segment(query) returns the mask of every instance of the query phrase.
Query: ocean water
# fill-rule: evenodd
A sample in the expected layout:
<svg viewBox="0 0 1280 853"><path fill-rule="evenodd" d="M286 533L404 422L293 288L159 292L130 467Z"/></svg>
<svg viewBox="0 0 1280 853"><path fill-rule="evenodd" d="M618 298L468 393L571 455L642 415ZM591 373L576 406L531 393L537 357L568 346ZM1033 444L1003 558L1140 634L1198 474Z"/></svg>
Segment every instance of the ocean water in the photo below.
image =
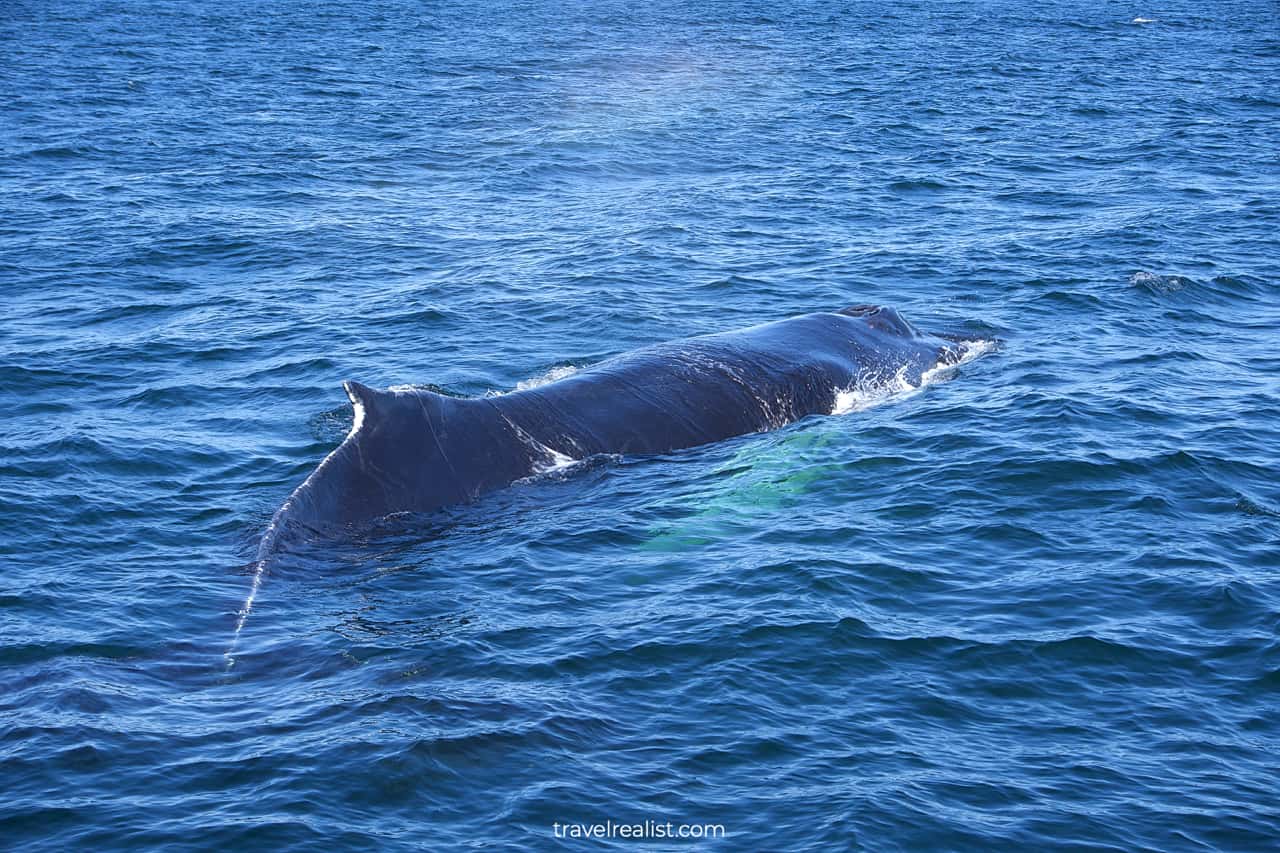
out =
<svg viewBox="0 0 1280 853"><path fill-rule="evenodd" d="M0 847L18 850L232 849L1275 850L1280 821L1280 15L1274 2L431 3L10 2L0 7L0 560ZM269 568L234 646L267 519L351 425L340 381L429 385L462 395L502 392L653 342L868 301L895 306L920 326L995 340L992 350L917 393L846 401L848 413L663 457L589 460L427 519L300 547ZM715 839L561 839L568 825L689 825Z"/></svg>

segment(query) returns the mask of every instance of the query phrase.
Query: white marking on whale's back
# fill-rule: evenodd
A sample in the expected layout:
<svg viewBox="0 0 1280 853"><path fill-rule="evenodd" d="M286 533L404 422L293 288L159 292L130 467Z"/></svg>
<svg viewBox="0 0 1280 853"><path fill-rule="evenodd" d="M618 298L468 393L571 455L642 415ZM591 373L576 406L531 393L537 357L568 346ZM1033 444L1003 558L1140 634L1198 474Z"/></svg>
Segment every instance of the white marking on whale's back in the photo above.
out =
<svg viewBox="0 0 1280 853"><path fill-rule="evenodd" d="M504 420L511 428L519 440L527 446L533 453L531 477L563 469L582 461L548 446L535 438L510 419L504 416Z"/></svg>

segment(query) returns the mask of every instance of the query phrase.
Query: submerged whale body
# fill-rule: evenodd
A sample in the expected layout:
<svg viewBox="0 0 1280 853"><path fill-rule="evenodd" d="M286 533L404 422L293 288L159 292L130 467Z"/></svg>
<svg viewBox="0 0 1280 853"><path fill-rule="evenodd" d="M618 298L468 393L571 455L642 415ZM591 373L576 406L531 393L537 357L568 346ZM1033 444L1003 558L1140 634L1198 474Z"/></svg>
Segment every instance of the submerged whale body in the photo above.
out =
<svg viewBox="0 0 1280 853"><path fill-rule="evenodd" d="M917 387L928 370L958 362L966 349L960 340L922 334L890 307L861 306L830 313L814 313L739 330L669 342L623 354L548 384L496 396L465 399L419 390L378 391L355 382L344 383L356 416L350 433L278 510L262 543L267 551L286 527L321 531L369 522L394 513L421 513L471 500L562 463L601 454L651 454L686 448L782 426L810 415L833 413L838 393L857 385L893 378Z"/></svg>

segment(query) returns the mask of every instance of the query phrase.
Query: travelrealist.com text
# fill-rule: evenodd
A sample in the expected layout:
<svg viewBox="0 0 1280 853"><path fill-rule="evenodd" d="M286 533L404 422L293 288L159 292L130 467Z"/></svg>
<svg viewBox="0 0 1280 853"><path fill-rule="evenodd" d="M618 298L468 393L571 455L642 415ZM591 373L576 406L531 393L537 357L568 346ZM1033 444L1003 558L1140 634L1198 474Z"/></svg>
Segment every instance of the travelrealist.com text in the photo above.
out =
<svg viewBox="0 0 1280 853"><path fill-rule="evenodd" d="M725 826L717 824L676 824L651 820L641 822L619 823L608 820L602 823L589 824L553 822L553 832L556 838L599 839L701 839L725 837Z"/></svg>

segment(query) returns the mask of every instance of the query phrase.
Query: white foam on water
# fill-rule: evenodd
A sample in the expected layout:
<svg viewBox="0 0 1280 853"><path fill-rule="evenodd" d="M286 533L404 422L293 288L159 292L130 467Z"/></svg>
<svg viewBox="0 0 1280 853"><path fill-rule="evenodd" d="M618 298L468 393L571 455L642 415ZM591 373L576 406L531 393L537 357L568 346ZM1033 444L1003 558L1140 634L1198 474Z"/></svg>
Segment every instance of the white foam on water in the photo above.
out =
<svg viewBox="0 0 1280 853"><path fill-rule="evenodd" d="M553 367L539 376L519 381L515 387L514 391L522 391L542 386L570 376L577 372L580 368L570 365L562 365Z"/></svg>
<svg viewBox="0 0 1280 853"><path fill-rule="evenodd" d="M958 359L952 362L939 364L922 373L918 384L912 384L906 377L907 366L903 366L893 376L864 376L848 388L837 392L831 415L842 415L863 411L890 402L899 401L918 393L929 385L952 378L957 368L994 349L996 342L988 339L959 342L960 353Z"/></svg>
<svg viewBox="0 0 1280 853"><path fill-rule="evenodd" d="M1142 287L1157 293L1170 294L1183 289L1193 284L1192 280L1183 276L1172 274L1157 274L1146 271L1140 271L1130 275L1129 282L1131 286Z"/></svg>

